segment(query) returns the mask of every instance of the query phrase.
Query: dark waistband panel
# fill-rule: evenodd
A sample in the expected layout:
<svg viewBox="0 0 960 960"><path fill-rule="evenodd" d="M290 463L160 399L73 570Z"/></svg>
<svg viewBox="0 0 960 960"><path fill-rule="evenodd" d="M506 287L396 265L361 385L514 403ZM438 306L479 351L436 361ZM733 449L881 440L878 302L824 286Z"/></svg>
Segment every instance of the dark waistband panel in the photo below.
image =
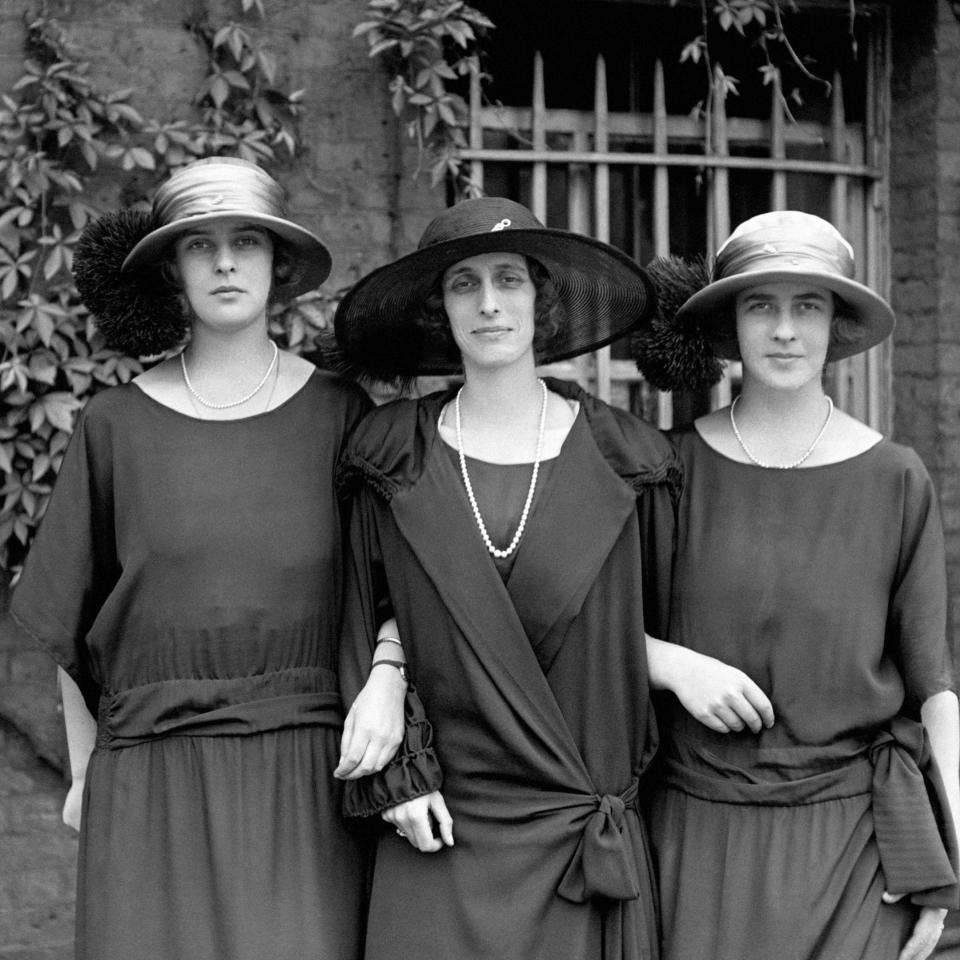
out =
<svg viewBox="0 0 960 960"><path fill-rule="evenodd" d="M960 905L960 886L958 882L958 845L940 772L932 755L927 734L921 724L904 717L895 717L860 753L822 769L784 764L781 779L756 779L748 768L737 766L733 777L728 759L719 757L713 744L700 750L692 739L681 743L664 764L664 783L696 798L713 802L746 805L791 807L861 796L870 802L887 891L902 894L922 894L925 905L953 907Z"/></svg>
<svg viewBox="0 0 960 960"><path fill-rule="evenodd" d="M170 736L225 736L248 735L292 727L342 724L343 715L336 675L331 671L317 667L300 667L244 677L164 680L117 691L106 691L99 702L97 746L116 749Z"/></svg>

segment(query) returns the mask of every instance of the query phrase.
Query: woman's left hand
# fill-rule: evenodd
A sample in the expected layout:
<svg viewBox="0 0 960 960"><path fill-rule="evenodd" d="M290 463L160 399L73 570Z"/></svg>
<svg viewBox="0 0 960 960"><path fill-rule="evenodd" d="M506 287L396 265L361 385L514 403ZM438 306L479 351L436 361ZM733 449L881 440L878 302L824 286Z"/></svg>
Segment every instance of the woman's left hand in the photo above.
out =
<svg viewBox="0 0 960 960"><path fill-rule="evenodd" d="M382 667L371 671L366 683L354 701L345 720L339 762L334 772L335 777L343 780L356 779L379 771L391 760L403 739L404 729L404 701L407 685L397 670L391 667Z"/></svg>
<svg viewBox="0 0 960 960"><path fill-rule="evenodd" d="M928 907L922 907L910 937L898 956L898 960L926 960L934 951L943 931L947 910L942 908ZM903 895L895 895L884 892L882 899L886 903L894 903L899 901Z"/></svg>

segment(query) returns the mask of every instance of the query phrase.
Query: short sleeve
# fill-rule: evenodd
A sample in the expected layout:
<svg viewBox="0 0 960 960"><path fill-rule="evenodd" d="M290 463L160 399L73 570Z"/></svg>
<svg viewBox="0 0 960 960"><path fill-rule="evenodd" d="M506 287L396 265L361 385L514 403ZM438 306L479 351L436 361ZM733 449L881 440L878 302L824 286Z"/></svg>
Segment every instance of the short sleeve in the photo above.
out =
<svg viewBox="0 0 960 960"><path fill-rule="evenodd" d="M944 538L935 490L929 476L917 458L904 474L902 532L895 582L892 587L888 623L888 642L894 651L904 677L909 706L916 709L931 696L954 688L952 658L946 635L946 616L947 594Z"/></svg>
<svg viewBox="0 0 960 960"><path fill-rule="evenodd" d="M10 612L18 626L47 649L54 659L78 684L94 716L100 691L92 673L84 639L118 576L113 520L109 430L97 432L85 410L68 445L51 498L12 598Z"/></svg>
<svg viewBox="0 0 960 960"><path fill-rule="evenodd" d="M645 632L658 638L665 638L668 632L671 591L672 567L676 543L677 511L681 481L681 469L678 462L673 461L648 482L635 486L638 490L638 515L642 556L644 611Z"/></svg>

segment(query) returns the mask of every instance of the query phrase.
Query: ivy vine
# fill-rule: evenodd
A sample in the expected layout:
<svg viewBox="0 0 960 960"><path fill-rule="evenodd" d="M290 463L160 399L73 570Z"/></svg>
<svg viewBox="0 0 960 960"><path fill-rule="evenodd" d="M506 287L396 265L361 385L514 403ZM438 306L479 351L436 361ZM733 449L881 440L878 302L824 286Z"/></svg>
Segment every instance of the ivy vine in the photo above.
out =
<svg viewBox="0 0 960 960"><path fill-rule="evenodd" d="M683 47L680 56L681 62L701 63L705 69L706 96L697 104L695 111L708 116L717 98L738 95L740 78L726 71L721 63L713 59L709 39L712 25L724 33L738 35L745 43L760 49L764 61L759 69L764 86L780 82L780 102L788 119L794 121L793 108L803 103L803 94L798 84L793 84L788 91L783 90L782 78L788 67L802 79L811 82L829 97L833 86L829 79L818 75L810 64L810 56L796 50L787 29L787 14L800 12L799 0L699 0L701 32ZM857 43L854 29L857 15L856 0L847 0L847 31L852 53L856 55ZM681 0L670 0L670 7L676 7Z"/></svg>
<svg viewBox="0 0 960 960"><path fill-rule="evenodd" d="M256 39L255 23L265 17L262 0L241 0L241 22L188 24L207 56L208 72L196 98L198 119L166 121L144 118L131 102L132 90L100 90L88 66L57 21L45 16L26 22L26 55L21 76L0 99L0 514L0 574L11 575L20 567L44 510L79 408L98 389L127 381L142 369L142 362L107 349L78 298L70 273L74 247L84 226L101 212L90 203L93 189L105 174L120 184L123 198L146 204L146 193L173 168L203 155L239 155L262 163L294 157L298 149L296 126L304 91L284 92L278 84L276 60ZM329 323L330 301L318 291L271 317L272 334L294 351L311 347L315 333Z"/></svg>
<svg viewBox="0 0 960 960"><path fill-rule="evenodd" d="M457 185L459 193L471 193L472 187L463 174L460 152L467 144L464 131L469 121L469 108L464 98L450 87L479 71L479 49L481 41L494 24L482 13L461 0L369 0L367 13L370 18L354 27L353 36L367 39L369 56L383 61L391 75L389 86L393 111L401 119L408 135L416 143L419 158L415 176L426 170L432 186L449 179Z"/></svg>

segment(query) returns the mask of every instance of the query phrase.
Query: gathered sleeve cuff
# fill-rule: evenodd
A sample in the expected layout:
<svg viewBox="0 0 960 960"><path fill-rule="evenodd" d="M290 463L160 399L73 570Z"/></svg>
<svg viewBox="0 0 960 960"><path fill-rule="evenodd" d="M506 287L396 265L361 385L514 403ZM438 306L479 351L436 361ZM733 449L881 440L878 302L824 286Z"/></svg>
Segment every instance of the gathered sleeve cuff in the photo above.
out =
<svg viewBox="0 0 960 960"><path fill-rule="evenodd" d="M346 708L352 703L366 681L374 652L378 625L392 611L377 523L378 501L389 499L393 486L362 457L348 455L341 465L341 488L351 496L350 531L345 578L344 616L339 658L341 694ZM407 690L404 706L404 738L395 756L381 771L367 777L344 782L343 814L350 818L368 817L388 808L439 789L442 783L441 768L432 744L433 732L421 700L412 684Z"/></svg>
<svg viewBox="0 0 960 960"><path fill-rule="evenodd" d="M407 692L405 704L405 732L403 741L394 758L378 773L356 780L346 781L343 805L345 817L369 817L389 808L440 789L442 785L442 774L439 762L432 744L433 732L419 697L412 685Z"/></svg>

